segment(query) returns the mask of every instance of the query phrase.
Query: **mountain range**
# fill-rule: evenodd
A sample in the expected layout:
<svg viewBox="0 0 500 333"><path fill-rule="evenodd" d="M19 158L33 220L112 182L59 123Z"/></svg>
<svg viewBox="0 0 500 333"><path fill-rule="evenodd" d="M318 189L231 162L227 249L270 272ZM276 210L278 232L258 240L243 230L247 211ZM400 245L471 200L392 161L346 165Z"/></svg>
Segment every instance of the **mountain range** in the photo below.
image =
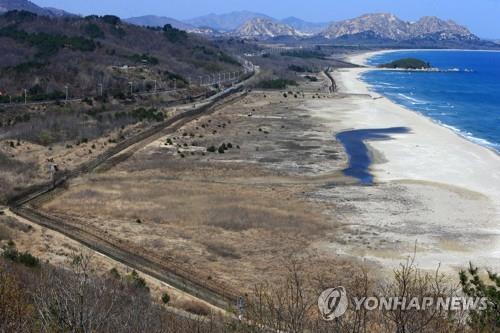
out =
<svg viewBox="0 0 500 333"><path fill-rule="evenodd" d="M452 21L445 21L435 17L424 17L416 22L406 22L396 17L395 15L386 13L378 14L367 14L354 19L350 19L335 23L320 34L329 39L337 38L349 35L353 35L362 33L373 32L377 37L397 41L423 39L432 36L445 40L453 39L456 40L479 40L479 38L473 34L466 28Z"/></svg>
<svg viewBox="0 0 500 333"><path fill-rule="evenodd" d="M60 9L52 8L44 8L37 5L27 0L0 0L0 14L13 10L23 10L37 14L37 15L53 17L68 16L72 16L74 15Z"/></svg>
<svg viewBox="0 0 500 333"><path fill-rule="evenodd" d="M476 43L481 40L466 28L450 20L446 21L435 17L424 17L415 22L409 22L402 20L390 13L382 13L368 14L355 18L332 23L312 23L294 17L278 20L263 14L244 11L220 15L212 14L184 21L179 21L169 18L157 18L153 20L149 17L128 19L127 21L135 24L146 25L156 22L160 25L165 21L177 28L192 31L196 28L209 28L227 35L245 38L270 39L279 37L306 38L347 41L382 41L392 43L406 42L412 44L421 42L446 41L469 43Z"/></svg>
<svg viewBox="0 0 500 333"><path fill-rule="evenodd" d="M189 32L215 36L226 36L257 39L271 39L282 38L323 42L330 42L335 41L346 44L368 44L401 45L435 47L499 46L496 42L482 40L475 35L466 28L450 20L443 20L436 17L424 17L415 22L407 22L389 13L366 14L356 18L335 22L316 23L305 21L295 17L290 17L280 20L276 19L264 14L247 11L238 11L225 14L211 14L186 20L179 20L168 17L150 15L125 19L129 23L141 26L161 27L168 24L175 28ZM45 16L58 16L73 15L63 11L51 8L42 8L27 0L0 0L0 13L15 9L28 11Z"/></svg>

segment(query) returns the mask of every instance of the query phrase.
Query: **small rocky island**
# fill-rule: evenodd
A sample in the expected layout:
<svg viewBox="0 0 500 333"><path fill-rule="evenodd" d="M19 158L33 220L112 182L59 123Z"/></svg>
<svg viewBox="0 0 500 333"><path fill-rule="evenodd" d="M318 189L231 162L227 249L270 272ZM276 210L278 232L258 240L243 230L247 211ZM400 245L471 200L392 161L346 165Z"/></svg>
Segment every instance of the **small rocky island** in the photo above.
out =
<svg viewBox="0 0 500 333"><path fill-rule="evenodd" d="M422 60L414 58L403 58L405 59L401 59L388 63L379 65L378 67L381 68L397 69L416 70L428 70L432 68L431 64Z"/></svg>

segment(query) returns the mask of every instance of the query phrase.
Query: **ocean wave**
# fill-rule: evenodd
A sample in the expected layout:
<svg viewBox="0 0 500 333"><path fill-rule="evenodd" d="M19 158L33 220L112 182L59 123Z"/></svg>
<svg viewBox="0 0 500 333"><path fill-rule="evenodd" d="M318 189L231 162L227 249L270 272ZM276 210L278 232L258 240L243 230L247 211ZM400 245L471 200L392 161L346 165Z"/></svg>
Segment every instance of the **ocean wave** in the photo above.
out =
<svg viewBox="0 0 500 333"><path fill-rule="evenodd" d="M433 118L432 119L434 120L442 126L449 129L453 131L459 135L474 143L490 148L492 148L498 152L500 152L500 144L494 143L486 139L477 137L473 133L464 131L456 127L442 122Z"/></svg>
<svg viewBox="0 0 500 333"><path fill-rule="evenodd" d="M402 93L398 93L397 96L401 97L406 100L407 100L413 105L424 105L428 104L428 102L421 100L419 100L417 99Z"/></svg>

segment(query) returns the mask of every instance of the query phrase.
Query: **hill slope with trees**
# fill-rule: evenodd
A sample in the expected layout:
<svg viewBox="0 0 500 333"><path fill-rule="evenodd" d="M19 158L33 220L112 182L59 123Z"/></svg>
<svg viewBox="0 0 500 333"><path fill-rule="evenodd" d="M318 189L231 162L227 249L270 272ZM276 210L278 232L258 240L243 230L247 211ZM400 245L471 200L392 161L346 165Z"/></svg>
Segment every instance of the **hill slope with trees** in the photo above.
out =
<svg viewBox="0 0 500 333"><path fill-rule="evenodd" d="M61 94L67 85L74 96L96 92L100 83L107 92L128 90L129 82L133 82L137 85L155 81L160 85L172 85L175 79L178 87L186 84L190 77L198 79L199 76L225 71L236 71L240 69L239 63L214 44L198 36L189 34L167 25L162 28L144 28L124 23L116 16L89 16L84 18L72 17L57 18L42 16L23 11L12 11L0 16L0 52L2 59L0 66L0 94L20 97L26 88L31 95Z"/></svg>

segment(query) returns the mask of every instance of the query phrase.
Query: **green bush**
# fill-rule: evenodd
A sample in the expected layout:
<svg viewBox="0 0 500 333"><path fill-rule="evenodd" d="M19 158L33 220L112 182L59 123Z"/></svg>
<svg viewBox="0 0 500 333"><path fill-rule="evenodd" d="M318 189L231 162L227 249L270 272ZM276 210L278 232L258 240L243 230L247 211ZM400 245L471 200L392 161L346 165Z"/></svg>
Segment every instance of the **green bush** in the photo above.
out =
<svg viewBox="0 0 500 333"><path fill-rule="evenodd" d="M167 39L168 40L173 43L180 43L186 41L188 38L188 34L184 31L177 29L173 27L169 24L167 24L163 27L163 31L164 35Z"/></svg>
<svg viewBox="0 0 500 333"><path fill-rule="evenodd" d="M481 332L497 332L500 328L500 275L490 272L489 272L486 280L479 276L479 269L470 264L469 270L460 272L460 280L463 292L469 297L480 298L486 298L488 302L488 306L486 310L478 311L471 311L469 315L470 324L474 331Z"/></svg>
<svg viewBox="0 0 500 333"><path fill-rule="evenodd" d="M301 73L307 72L311 72L311 70L305 66L295 65L291 64L293 65L289 65L288 68L289 70Z"/></svg>
<svg viewBox="0 0 500 333"><path fill-rule="evenodd" d="M102 18L102 20L106 23L113 25L117 25L121 23L121 19L119 17L112 15L104 15Z"/></svg>
<svg viewBox="0 0 500 333"><path fill-rule="evenodd" d="M163 292L162 299L161 297L163 303L166 304L168 304L170 302L170 298L169 294L165 292L164 294Z"/></svg>
<svg viewBox="0 0 500 333"><path fill-rule="evenodd" d="M38 267L40 263L38 258L35 257L28 252L24 252L19 254L19 258L18 259L19 263L23 264L28 267Z"/></svg>
<svg viewBox="0 0 500 333"><path fill-rule="evenodd" d="M258 88L265 89L284 89L288 86L296 86L298 85L296 81L292 80L282 79L275 79L273 80L264 80L260 81L257 85Z"/></svg>
<svg viewBox="0 0 500 333"><path fill-rule="evenodd" d="M152 108L148 109L142 108L138 108L140 109L135 109L131 114L132 116L140 121L145 121L143 120L149 121L153 121L160 122L164 120L164 114L160 112L157 112L156 109Z"/></svg>
<svg viewBox="0 0 500 333"><path fill-rule="evenodd" d="M144 291L149 292L149 288L144 278L142 278L134 269L131 273L126 276L126 279L129 285L130 286L135 289Z"/></svg>
<svg viewBox="0 0 500 333"><path fill-rule="evenodd" d="M105 35L104 33L99 26L93 23L86 25L85 31L89 37L94 39L97 38L101 38L101 39L105 37Z"/></svg>
<svg viewBox="0 0 500 333"><path fill-rule="evenodd" d="M20 253L16 248L14 244L11 244L5 248L3 253L3 257L17 263L19 263L32 268L37 267L41 264L40 263L39 259L34 256L30 253L28 252L24 252Z"/></svg>

